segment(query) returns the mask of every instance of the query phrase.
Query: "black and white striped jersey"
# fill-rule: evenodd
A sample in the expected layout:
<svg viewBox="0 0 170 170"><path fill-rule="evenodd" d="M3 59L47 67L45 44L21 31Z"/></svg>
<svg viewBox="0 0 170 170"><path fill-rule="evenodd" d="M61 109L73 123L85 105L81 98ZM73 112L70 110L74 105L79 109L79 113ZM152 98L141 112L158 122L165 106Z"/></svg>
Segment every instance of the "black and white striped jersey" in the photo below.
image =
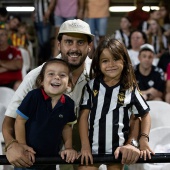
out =
<svg viewBox="0 0 170 170"><path fill-rule="evenodd" d="M50 4L50 0L34 0L35 14L35 22L42 22L43 21L43 17L48 8L49 4Z"/></svg>
<svg viewBox="0 0 170 170"><path fill-rule="evenodd" d="M122 146L128 137L130 116L133 114L137 117L143 116L149 111L149 107L136 87L132 90L129 89L125 91L120 84L110 87L105 84L102 78L97 78L88 82L84 88L81 106L80 105L81 110L84 109L90 109L89 120L89 139L91 146L93 154L113 154L115 150L118 146Z"/></svg>

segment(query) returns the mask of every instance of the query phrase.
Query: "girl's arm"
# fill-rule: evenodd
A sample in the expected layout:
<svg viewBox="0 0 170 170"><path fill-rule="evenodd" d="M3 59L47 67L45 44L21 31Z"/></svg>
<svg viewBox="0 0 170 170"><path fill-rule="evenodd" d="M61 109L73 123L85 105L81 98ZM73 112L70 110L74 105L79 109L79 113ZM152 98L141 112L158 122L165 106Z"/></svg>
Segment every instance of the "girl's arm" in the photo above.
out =
<svg viewBox="0 0 170 170"><path fill-rule="evenodd" d="M70 125L66 124L64 127L62 134L63 137L65 150L63 151L61 151L61 158L67 160L65 161L69 163L70 162L74 162L74 161L77 157L77 153L72 147L72 127ZM66 159L65 158L66 155Z"/></svg>
<svg viewBox="0 0 170 170"><path fill-rule="evenodd" d="M144 160L146 160L147 155L150 160L151 158L151 157L150 153L154 154L154 153L149 146L149 134L151 126L151 121L150 114L149 113L145 114L142 118L141 116L141 132L139 138L139 143L141 152L140 157L144 157Z"/></svg>
<svg viewBox="0 0 170 170"><path fill-rule="evenodd" d="M90 159L91 164L93 164L93 160L92 156L91 149L88 136L88 122L89 110L87 109L85 109L80 112L79 126L79 130L81 142L81 147L82 145L81 152L81 164L83 164L85 158L86 165L88 165L88 159Z"/></svg>

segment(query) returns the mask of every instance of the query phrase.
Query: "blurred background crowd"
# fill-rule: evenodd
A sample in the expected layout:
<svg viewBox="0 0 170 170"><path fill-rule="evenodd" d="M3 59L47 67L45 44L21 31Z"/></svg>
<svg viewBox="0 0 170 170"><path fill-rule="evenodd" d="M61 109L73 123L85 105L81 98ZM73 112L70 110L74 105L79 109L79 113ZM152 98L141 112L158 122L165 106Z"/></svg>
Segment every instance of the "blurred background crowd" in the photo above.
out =
<svg viewBox="0 0 170 170"><path fill-rule="evenodd" d="M144 44L149 44L153 46L154 50L154 58L149 66L149 61L145 61L145 67L150 70L147 75L143 75L142 80L138 80L143 82L147 81L149 85L142 90L142 91L154 88L161 93L158 98L152 99L147 94L146 100L161 100L170 103L170 7L167 0L161 0L157 5L159 9L151 9L147 12L142 10L142 8L145 4L145 0L134 0L134 5L136 9L132 11L124 13L118 20L113 20L109 11L110 1L108 0L74 0L70 1L64 0L34 0L34 11L30 16L32 22L28 22L23 19L22 15L12 15L7 11L5 7L0 7L0 86L10 87L15 91L24 77L30 70L40 65L50 58L55 56L60 53L57 48L57 41L56 37L61 24L65 21L71 19L81 19L89 23L92 32L95 36L93 44L93 50L88 56L93 59L93 54L98 43L103 37L108 36L118 39L123 42L127 49L134 68L140 64L139 55L140 47ZM161 81L157 81L162 88L157 88L153 82L160 76ZM159 71L159 75L151 74L152 66Z"/></svg>

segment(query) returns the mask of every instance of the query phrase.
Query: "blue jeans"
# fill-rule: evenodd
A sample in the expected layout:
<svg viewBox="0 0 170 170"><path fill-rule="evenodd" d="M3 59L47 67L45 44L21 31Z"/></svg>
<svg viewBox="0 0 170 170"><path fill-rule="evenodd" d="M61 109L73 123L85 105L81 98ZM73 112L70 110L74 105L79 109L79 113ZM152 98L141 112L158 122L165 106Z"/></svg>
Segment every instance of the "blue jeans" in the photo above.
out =
<svg viewBox="0 0 170 170"><path fill-rule="evenodd" d="M38 22L40 23L35 23L35 27L37 34L38 38L38 42L41 47L43 47L45 43L46 44L50 39L51 31L51 24L49 22L45 24L42 22Z"/></svg>
<svg viewBox="0 0 170 170"><path fill-rule="evenodd" d="M55 27L59 27L63 24L62 23L68 20L72 20L76 18L77 17L72 17L66 18L59 16L55 15L54 18Z"/></svg>
<svg viewBox="0 0 170 170"><path fill-rule="evenodd" d="M103 17L105 18L85 18L85 21L89 24L91 31L92 34L100 36L105 36L106 34L108 21L108 17Z"/></svg>

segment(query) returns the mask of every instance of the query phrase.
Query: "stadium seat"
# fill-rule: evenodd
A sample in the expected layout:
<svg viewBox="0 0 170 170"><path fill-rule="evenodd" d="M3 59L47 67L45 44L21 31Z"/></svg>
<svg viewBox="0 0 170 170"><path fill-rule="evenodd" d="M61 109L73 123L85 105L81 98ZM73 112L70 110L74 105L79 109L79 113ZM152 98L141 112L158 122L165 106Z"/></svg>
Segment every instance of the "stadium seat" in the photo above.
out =
<svg viewBox="0 0 170 170"><path fill-rule="evenodd" d="M0 87L0 103L2 104L7 108L8 105L15 92L13 89L6 87Z"/></svg>
<svg viewBox="0 0 170 170"><path fill-rule="evenodd" d="M169 126L170 114L170 104L167 103L162 101L147 101L148 104L150 108L151 122L150 141L150 145L153 150L155 149L154 147L159 143L162 145L168 144L165 142L169 142L170 144L170 127L167 126ZM129 165L128 168L130 170L162 170L166 164L165 163L163 164L139 164ZM165 136L166 140L164 142L159 140L163 139Z"/></svg>

